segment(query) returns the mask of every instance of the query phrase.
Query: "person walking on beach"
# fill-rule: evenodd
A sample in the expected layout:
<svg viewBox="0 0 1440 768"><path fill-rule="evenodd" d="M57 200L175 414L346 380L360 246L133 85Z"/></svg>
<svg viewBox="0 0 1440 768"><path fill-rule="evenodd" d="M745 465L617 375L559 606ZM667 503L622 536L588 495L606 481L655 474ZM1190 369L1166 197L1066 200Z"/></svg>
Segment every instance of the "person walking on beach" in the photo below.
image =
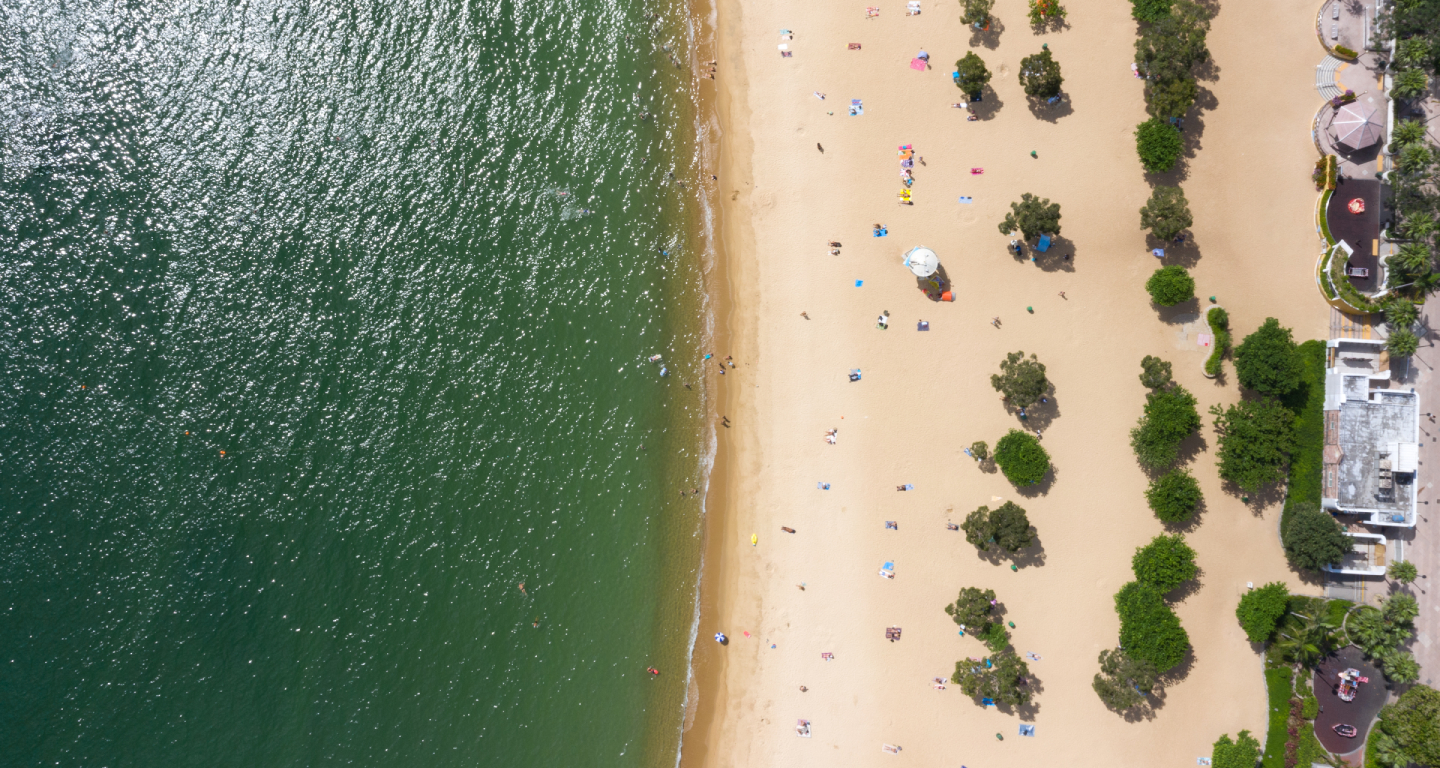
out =
<svg viewBox="0 0 1440 768"><path fill-rule="evenodd" d="M1057 294L1063 299L1069 300L1068 299L1064 291L1061 291Z"/></svg>
<svg viewBox="0 0 1440 768"><path fill-rule="evenodd" d="M1000 317L996 316L997 317L992 318L992 325L998 329L1001 325Z"/></svg>
<svg viewBox="0 0 1440 768"><path fill-rule="evenodd" d="M808 314L806 311L802 311L800 314L803 318L809 320Z"/></svg>

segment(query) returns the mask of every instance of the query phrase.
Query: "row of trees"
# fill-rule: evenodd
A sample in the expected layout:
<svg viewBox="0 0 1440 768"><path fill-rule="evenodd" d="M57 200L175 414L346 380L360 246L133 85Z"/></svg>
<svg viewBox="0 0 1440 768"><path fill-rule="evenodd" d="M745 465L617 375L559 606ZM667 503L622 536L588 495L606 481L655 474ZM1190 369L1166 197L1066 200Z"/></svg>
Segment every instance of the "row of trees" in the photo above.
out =
<svg viewBox="0 0 1440 768"><path fill-rule="evenodd" d="M1062 24L1068 12L1058 0L1029 0L1028 18L1032 26L1039 30ZM976 29L988 29L991 22L990 12L993 7L994 0L962 0L962 22Z"/></svg>
<svg viewBox="0 0 1440 768"><path fill-rule="evenodd" d="M1012 429L996 443L994 460L1008 480L1020 488L1040 483L1051 469L1049 454L1035 437L1028 432ZM1027 358L1022 350L1008 354L1000 365L1001 373L992 375L991 383L1008 405L1021 409L1037 404L1051 388L1045 373L1045 367L1033 353ZM986 448L981 442L972 446L972 455L977 445L982 451ZM984 460L977 455L977 460Z"/></svg>
<svg viewBox="0 0 1440 768"><path fill-rule="evenodd" d="M1220 476L1248 493L1284 478L1290 455L1295 449L1295 414L1277 399L1298 389L1302 384L1304 364L1290 331L1273 318L1267 318L1260 328L1246 337L1237 348L1234 355L1237 377L1241 385L1263 395L1260 399L1242 401L1225 408L1212 406L1218 444L1217 457Z"/></svg>
<svg viewBox="0 0 1440 768"><path fill-rule="evenodd" d="M1147 355L1141 362L1140 383L1150 389L1142 415L1131 433L1131 444L1138 462L1153 476L1146 493L1147 502L1158 518L1167 523L1183 523L1192 517L1203 498L1197 481L1185 468L1172 466L1178 461L1180 444L1199 429L1201 418L1196 409L1196 398L1183 387L1172 382L1172 364L1157 357Z"/></svg>
<svg viewBox="0 0 1440 768"><path fill-rule="evenodd" d="M1047 99L1059 94L1064 81L1059 64L1046 46L1040 53L1023 58L1020 63L1019 79L1027 96L1039 99ZM956 62L957 74L955 82L959 89L972 99L978 97L993 77L981 58L972 50Z"/></svg>
<svg viewBox="0 0 1440 768"><path fill-rule="evenodd" d="M1183 144L1178 123L1194 104L1199 89L1194 69L1209 59L1206 37L1210 27L1210 12L1203 7L1189 0L1132 0L1132 14L1140 23L1140 33L1136 43L1136 69L1145 80L1145 99L1150 119L1136 129L1137 150L1146 171L1165 172L1173 168L1183 153Z"/></svg>
<svg viewBox="0 0 1440 768"><path fill-rule="evenodd" d="M1120 648L1103 650L1098 658L1101 668L1092 681L1092 687L1107 707L1120 713L1142 705L1162 674L1178 666L1184 659L1189 647L1188 635L1165 599L1166 594L1197 575L1198 569L1194 562L1194 552L1180 535L1170 536L1161 535L1136 550L1131 567L1137 579L1125 585L1113 598L1120 621Z"/></svg>
<svg viewBox="0 0 1440 768"><path fill-rule="evenodd" d="M945 611L961 629L962 633L969 633L984 642L993 653L977 662L966 659L957 661L950 681L960 687L961 691L980 702L986 698L1001 706L1023 706L1031 700L1031 690L1027 683L1029 672L1027 663L1016 655L1009 643L1009 635L999 615L999 605L993 590L968 587L961 589L955 602L944 607Z"/></svg>

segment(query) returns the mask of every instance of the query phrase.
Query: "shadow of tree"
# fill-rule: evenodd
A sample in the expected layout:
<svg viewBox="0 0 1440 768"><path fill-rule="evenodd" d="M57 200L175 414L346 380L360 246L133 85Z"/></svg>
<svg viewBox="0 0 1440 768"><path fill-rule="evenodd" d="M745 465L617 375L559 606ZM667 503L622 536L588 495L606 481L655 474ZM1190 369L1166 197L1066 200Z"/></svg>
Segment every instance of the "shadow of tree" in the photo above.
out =
<svg viewBox="0 0 1440 768"><path fill-rule="evenodd" d="M1046 560L1046 553L1037 530L1032 526L1031 531L1034 538L1031 545L1013 553L1009 552L998 546L993 546L987 550L976 548L976 553L978 558L993 566L999 566L1013 564L1020 568L1037 567L1042 566Z"/></svg>
<svg viewBox="0 0 1440 768"><path fill-rule="evenodd" d="M1071 115L1074 111L1068 93L1062 93L1058 100L1053 104L1042 98L1026 97L1027 105L1033 117L1053 124L1058 122L1061 118Z"/></svg>
<svg viewBox="0 0 1440 768"><path fill-rule="evenodd" d="M992 120L1004 105L1004 103L992 87L988 84L982 88L979 99L971 98L969 103L974 114L982 121Z"/></svg>
<svg viewBox="0 0 1440 768"><path fill-rule="evenodd" d="M1164 248L1165 256L1157 261L1162 266L1177 265L1192 270L1198 263L1201 255L1198 244L1194 240L1194 236L1187 233L1185 241L1181 243L1177 243L1172 240L1162 240L1147 232L1145 236L1147 249L1153 254L1153 250L1157 248Z"/></svg>
<svg viewBox="0 0 1440 768"><path fill-rule="evenodd" d="M1181 325L1197 320L1199 316L1199 302L1198 298L1193 297L1188 300L1172 306L1162 306L1152 303L1152 307L1156 310L1158 319L1162 322L1171 325Z"/></svg>
<svg viewBox="0 0 1440 768"><path fill-rule="evenodd" d="M1183 602L1200 591L1203 586L1204 569L1197 566L1197 573L1195 577L1182 583L1164 596L1167 603L1176 603Z"/></svg>
<svg viewBox="0 0 1440 768"><path fill-rule="evenodd" d="M1059 470L1052 463L1044 478L1040 482L1030 486L1022 487L1016 487L1016 493L1027 498L1032 498L1047 495L1055 480Z"/></svg>
<svg viewBox="0 0 1440 768"><path fill-rule="evenodd" d="M992 16L989 20L989 24L983 29L977 29L973 25L969 26L970 36L968 43L969 47L981 46L990 50L994 50L998 47L1000 36L1005 28L1001 20Z"/></svg>

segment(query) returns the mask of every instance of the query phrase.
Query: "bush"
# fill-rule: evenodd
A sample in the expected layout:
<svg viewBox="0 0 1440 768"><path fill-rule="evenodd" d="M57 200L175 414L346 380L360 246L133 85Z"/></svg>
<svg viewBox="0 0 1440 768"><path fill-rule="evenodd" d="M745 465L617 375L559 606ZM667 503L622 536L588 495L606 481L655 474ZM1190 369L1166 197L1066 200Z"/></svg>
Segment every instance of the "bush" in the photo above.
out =
<svg viewBox="0 0 1440 768"><path fill-rule="evenodd" d="M1172 383L1172 367L1170 363L1157 357L1148 355L1143 358L1141 363L1142 371L1140 378L1142 385L1150 389L1157 389L1165 387Z"/></svg>
<svg viewBox="0 0 1440 768"><path fill-rule="evenodd" d="M1418 319L1419 309L1413 301L1399 296L1393 295L1382 303L1386 323L1391 332L1398 330L1412 330Z"/></svg>
<svg viewBox="0 0 1440 768"><path fill-rule="evenodd" d="M1117 712L1122 712L1140 705L1145 701L1145 695L1152 691L1158 674L1153 663L1133 658L1120 649L1104 649L1099 653L1100 672L1093 677L1092 687L1107 708Z"/></svg>
<svg viewBox="0 0 1440 768"><path fill-rule="evenodd" d="M1137 581L1126 584L1115 596L1116 609L1121 621L1120 644L1132 658L1152 663L1159 673L1167 672L1182 662L1189 646L1188 635L1173 612L1165 603L1161 592L1154 587Z"/></svg>
<svg viewBox="0 0 1440 768"><path fill-rule="evenodd" d="M1413 332L1407 329L1400 329L1390 333L1386 341L1385 347L1394 357L1410 357L1418 351L1419 338Z"/></svg>
<svg viewBox="0 0 1440 768"><path fill-rule="evenodd" d="M1024 680L1028 677L1028 665L1009 648L979 662L964 660L957 661L951 681L959 686L963 694L976 699L989 698L1000 705L1009 706L1022 706L1030 701L1030 691Z"/></svg>
<svg viewBox="0 0 1440 768"><path fill-rule="evenodd" d="M1002 234L1009 234L1018 230L1026 241L1037 238L1042 234L1060 235L1060 205L1051 203L1048 199L1037 198L1032 193L1024 193L1020 202L1011 204L1011 211L1000 224L998 228Z"/></svg>
<svg viewBox="0 0 1440 768"><path fill-rule="evenodd" d="M1287 726L1289 702L1293 694L1292 680L1294 671L1288 666L1265 669L1265 675L1268 693L1269 713L1269 720L1262 768L1285 768L1284 751L1287 738Z"/></svg>
<svg viewBox="0 0 1440 768"><path fill-rule="evenodd" d="M1236 615L1250 642L1266 644L1274 633L1278 623L1287 612L1288 600L1288 587L1282 582L1272 582L1260 588L1252 590L1243 595L1236 609Z"/></svg>
<svg viewBox="0 0 1440 768"><path fill-rule="evenodd" d="M1156 270L1147 281L1145 286L1155 304L1162 306L1173 306L1194 298L1194 281L1183 267L1176 265L1169 265Z"/></svg>
<svg viewBox="0 0 1440 768"><path fill-rule="evenodd" d="M1149 506L1160 520L1167 523L1182 523L1188 521L1193 515L1202 499L1202 493L1197 481L1188 471L1182 468L1176 468L1154 479L1147 488L1146 496Z"/></svg>
<svg viewBox="0 0 1440 768"><path fill-rule="evenodd" d="M1295 445L1295 415L1272 397L1257 401L1243 401L1223 410L1217 405L1211 408L1218 439L1218 467L1220 476L1248 492L1253 492L1265 485L1280 481L1285 475L1286 462Z"/></svg>
<svg viewBox="0 0 1440 768"><path fill-rule="evenodd" d="M1428 75L1421 69L1403 69L1393 75L1391 94L1394 98L1404 100L1417 99L1423 96L1428 89Z"/></svg>
<svg viewBox="0 0 1440 768"><path fill-rule="evenodd" d="M1033 353L1027 359L1022 351L1007 353L1006 359L1000 363L1001 374L992 374L991 381L992 387L1003 395L1006 401L1019 408L1027 407L1036 403L1048 390L1050 385L1045 375L1046 368Z"/></svg>
<svg viewBox="0 0 1440 768"><path fill-rule="evenodd" d="M1159 470L1167 468L1177 460L1180 444L1200 427L1201 419L1195 407L1197 400L1183 387L1175 386L1170 388L1152 391L1148 394L1144 412L1137 425L1131 432L1132 447L1140 464L1148 469Z"/></svg>
<svg viewBox="0 0 1440 768"><path fill-rule="evenodd" d="M1413 619L1407 620L1387 615L1383 609L1363 607L1351 615L1346 625L1348 639L1363 650L1371 659L1379 659L1392 652L1408 641L1413 634Z"/></svg>
<svg viewBox="0 0 1440 768"><path fill-rule="evenodd" d="M1132 15L1136 20L1144 22L1154 22L1168 15L1173 0L1132 0Z"/></svg>
<svg viewBox="0 0 1440 768"><path fill-rule="evenodd" d="M945 606L945 612L952 617L953 621L963 629L981 634L990 622L996 596L993 590L982 590L972 587L961 588L955 603Z"/></svg>
<svg viewBox="0 0 1440 768"><path fill-rule="evenodd" d="M1057 24L1066 17L1068 11L1056 0L1029 0L1029 19L1032 26L1041 27L1053 23Z"/></svg>
<svg viewBox="0 0 1440 768"><path fill-rule="evenodd" d="M1237 375L1241 385L1265 394L1284 395L1299 386L1303 364L1298 354L1290 329L1282 327L1275 318L1267 318L1260 328L1245 338L1236 350L1235 361Z"/></svg>
<svg viewBox="0 0 1440 768"><path fill-rule="evenodd" d="M1039 53L1023 58L1020 63L1020 79L1026 95L1035 98L1047 99L1060 93L1063 82L1060 65L1054 59L1050 50L1046 48Z"/></svg>
<svg viewBox="0 0 1440 768"><path fill-rule="evenodd" d="M1140 211L1142 229L1148 229L1155 238L1166 241L1172 240L1193 224L1193 218L1182 189L1178 186L1156 185L1146 205Z"/></svg>
<svg viewBox="0 0 1440 768"><path fill-rule="evenodd" d="M956 85L967 95L979 94L985 85L990 81L992 76L981 58L971 50L961 59L956 62L958 76L955 80Z"/></svg>
<svg viewBox="0 0 1440 768"><path fill-rule="evenodd" d="M1336 45L1334 48L1335 53L1339 56L1343 58L1353 59L1358 58L1359 53L1343 45Z"/></svg>
<svg viewBox="0 0 1440 768"><path fill-rule="evenodd" d="M1413 562L1407 561L1392 561L1389 566L1388 571L1388 577L1402 584L1409 584L1415 581L1418 576L1418 569Z"/></svg>
<svg viewBox="0 0 1440 768"><path fill-rule="evenodd" d="M962 0L963 12L960 20L966 25L987 26L990 18L989 13L995 0Z"/></svg>
<svg viewBox="0 0 1440 768"><path fill-rule="evenodd" d="M983 505L969 514L961 527L969 543L984 551L989 551L992 545L1012 553L1031 545L1035 538L1025 510L1012 502L1008 502L993 511Z"/></svg>
<svg viewBox="0 0 1440 768"><path fill-rule="evenodd" d="M978 462L985 462L989 457L989 449L986 441L975 441L970 447L970 451L973 458Z"/></svg>
<svg viewBox="0 0 1440 768"><path fill-rule="evenodd" d="M1132 569L1139 583L1154 587L1163 594L1171 591L1183 583L1196 577L1198 570L1194 562L1195 551L1186 544L1183 535L1158 535L1147 545L1137 549L1132 559Z"/></svg>
<svg viewBox="0 0 1440 768"><path fill-rule="evenodd" d="M1152 118L1137 126L1136 133L1137 151L1143 167L1149 172L1158 173L1168 172L1174 167L1184 152L1184 141L1178 128L1162 118Z"/></svg>
<svg viewBox="0 0 1440 768"><path fill-rule="evenodd" d="M1211 763L1212 768L1254 768L1260 757L1260 743L1253 738L1248 730L1241 730L1236 741L1232 741L1227 733L1213 744Z"/></svg>
<svg viewBox="0 0 1440 768"><path fill-rule="evenodd" d="M1398 649L1393 649L1380 657L1379 661L1388 682L1403 685L1413 683L1418 680L1420 668L1412 653Z"/></svg>
<svg viewBox="0 0 1440 768"><path fill-rule="evenodd" d="M1211 307L1207 313L1207 320L1213 337L1212 351L1205 364L1204 370L1207 375L1214 377L1220 374L1224 357L1230 350L1231 338L1228 328L1228 313L1221 307Z"/></svg>
<svg viewBox="0 0 1440 768"><path fill-rule="evenodd" d="M1301 570L1318 571L1324 566L1337 564L1345 554L1352 550L1353 541L1344 535L1342 526L1329 514L1321 510L1315 505L1308 502L1294 505L1290 511L1288 522L1282 534L1282 544L1291 565Z"/></svg>
<svg viewBox="0 0 1440 768"><path fill-rule="evenodd" d="M1050 468L1050 460L1047 452L1031 434L1012 429L997 444L995 452L995 461L1008 480L1018 487L1034 485L1042 481Z"/></svg>
<svg viewBox="0 0 1440 768"><path fill-rule="evenodd" d="M1376 752L1382 765L1392 768L1402 768L1408 763L1424 766L1440 766L1440 692L1426 685L1417 685L1406 691L1395 704L1384 707L1379 714L1373 739L1377 741Z"/></svg>

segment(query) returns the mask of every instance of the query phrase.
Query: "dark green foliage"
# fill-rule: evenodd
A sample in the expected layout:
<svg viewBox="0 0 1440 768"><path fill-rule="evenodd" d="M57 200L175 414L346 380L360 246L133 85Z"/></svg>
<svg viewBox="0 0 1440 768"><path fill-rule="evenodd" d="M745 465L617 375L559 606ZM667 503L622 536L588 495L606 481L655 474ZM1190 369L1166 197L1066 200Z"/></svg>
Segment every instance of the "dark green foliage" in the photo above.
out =
<svg viewBox="0 0 1440 768"><path fill-rule="evenodd" d="M1285 755L1285 747L1287 739L1287 724L1289 713L1289 702L1293 694L1292 682L1293 676L1292 668L1288 666L1266 668L1265 673L1268 695L1268 707L1269 719L1262 768L1286 768Z"/></svg>
<svg viewBox="0 0 1440 768"><path fill-rule="evenodd" d="M1402 148L1414 144L1422 143L1425 139L1426 132L1424 123L1418 120L1410 119L1397 122L1393 134L1393 142L1391 146L1391 153L1397 152Z"/></svg>
<svg viewBox="0 0 1440 768"><path fill-rule="evenodd" d="M993 652L1003 651L1009 644L1009 633L1003 625L998 623L991 623L986 625L983 631L979 632L976 636L981 641Z"/></svg>
<svg viewBox="0 0 1440 768"><path fill-rule="evenodd" d="M1300 385L1303 365L1289 329L1281 326L1275 318L1267 318L1260 328L1246 337L1235 351L1236 372L1241 385L1265 394L1283 395L1292 391Z"/></svg>
<svg viewBox="0 0 1440 768"><path fill-rule="evenodd" d="M1137 581L1126 584L1115 596L1116 609L1121 621L1120 644L1130 656L1153 664L1160 673L1168 671L1182 662L1189 646L1188 636L1174 613L1164 601L1162 593L1154 587Z"/></svg>
<svg viewBox="0 0 1440 768"><path fill-rule="evenodd" d="M1391 93L1395 98L1404 100L1415 99L1423 96L1428 89L1429 83L1428 77L1424 71L1419 69L1403 69L1393 75L1393 85Z"/></svg>
<svg viewBox="0 0 1440 768"><path fill-rule="evenodd" d="M1399 649L1392 649L1378 659L1387 680L1391 683L1403 685L1416 682L1419 676L1420 668L1412 653Z"/></svg>
<svg viewBox="0 0 1440 768"><path fill-rule="evenodd" d="M1416 685L1400 696L1397 703L1382 708L1372 739L1377 741L1376 750L1377 761L1387 768L1402 768L1408 763L1420 766L1440 766L1440 692L1426 685Z"/></svg>
<svg viewBox="0 0 1440 768"><path fill-rule="evenodd" d="M1387 262L1387 285L1393 289L1418 283L1429 283L1434 272L1434 260L1430 247L1423 241L1403 243ZM1404 165L1405 154L1412 148L1408 147L1401 154L1401 165ZM1417 147L1428 157L1429 150L1424 147Z"/></svg>
<svg viewBox="0 0 1440 768"><path fill-rule="evenodd" d="M970 447L971 454L976 461L983 462L989 458L989 449L986 441L975 441Z"/></svg>
<svg viewBox="0 0 1440 768"><path fill-rule="evenodd" d="M1183 387L1177 386L1153 391L1148 394L1144 412L1137 425L1131 432L1132 446L1141 465L1151 470L1163 470L1177 461L1179 445L1199 428L1201 420L1195 407L1197 402L1194 396Z"/></svg>
<svg viewBox="0 0 1440 768"><path fill-rule="evenodd" d="M1196 479L1185 468L1176 468L1154 479L1147 488L1146 496L1149 506L1159 519L1168 523L1182 523L1188 521L1193 515L1202 499L1202 492Z"/></svg>
<svg viewBox="0 0 1440 768"><path fill-rule="evenodd" d="M1144 22L1153 22L1169 14L1170 8L1173 0L1132 0L1132 15L1136 20Z"/></svg>
<svg viewBox="0 0 1440 768"><path fill-rule="evenodd" d="M1251 492L1282 479L1288 456L1295 448L1295 415L1272 397L1257 401L1243 401L1223 410L1217 405L1211 408L1218 439L1218 468L1221 477L1234 483L1244 491Z"/></svg>
<svg viewBox="0 0 1440 768"><path fill-rule="evenodd" d="M1418 349L1419 339L1414 333L1407 329L1401 329L1390 333L1386 341L1385 347L1394 357L1409 357L1415 354Z"/></svg>
<svg viewBox="0 0 1440 768"><path fill-rule="evenodd" d="M1194 298L1194 280L1183 267L1176 265L1169 265L1156 270L1147 281L1145 286L1155 304L1162 306L1173 306Z"/></svg>
<svg viewBox="0 0 1440 768"><path fill-rule="evenodd" d="M1161 593L1167 593L1196 576L1199 570L1194 562L1195 551L1186 544L1183 535L1157 535L1149 544L1138 548L1132 559L1132 568L1137 580L1141 583L1155 588Z"/></svg>
<svg viewBox="0 0 1440 768"><path fill-rule="evenodd" d="M1156 185L1146 205L1140 211L1142 229L1148 229L1154 237L1166 241L1172 240L1182 232L1193 224L1193 218L1182 189L1178 186Z"/></svg>
<svg viewBox="0 0 1440 768"><path fill-rule="evenodd" d="M1211 355L1207 358L1204 369L1208 376L1219 376L1223 359L1230 351L1231 337L1229 331L1227 311L1219 307L1211 307L1207 312L1207 321L1214 338Z"/></svg>
<svg viewBox="0 0 1440 768"><path fill-rule="evenodd" d="M998 228L1002 234L1009 234L1018 230L1026 240L1036 239L1042 234L1059 235L1061 214L1059 205L1037 197L1030 193L1023 193L1020 202L1011 203L1011 211L1000 224Z"/></svg>
<svg viewBox="0 0 1440 768"><path fill-rule="evenodd" d="M1049 455L1034 437L1028 433L1013 429L997 442L995 453L995 461L1008 480L1017 486L1022 487L1036 484L1043 480L1050 467Z"/></svg>
<svg viewBox="0 0 1440 768"><path fill-rule="evenodd" d="M1137 151L1143 167L1149 172L1162 173L1170 171L1184 153L1184 143L1179 128L1160 118L1152 118L1137 126L1136 134Z"/></svg>
<svg viewBox="0 0 1440 768"><path fill-rule="evenodd" d="M1313 667L1334 651L1334 634L1337 626L1330 622L1328 615L1313 609L1307 614L1298 613L1292 608L1292 615L1277 629L1274 644L1275 649L1283 658L1307 668Z"/></svg>
<svg viewBox="0 0 1440 768"><path fill-rule="evenodd" d="M955 82L958 87L965 93L971 95L978 94L990 80L992 76L981 58L971 50L961 59L956 62L958 77Z"/></svg>
<svg viewBox="0 0 1440 768"><path fill-rule="evenodd" d="M1034 354L1025 357L1023 351L1008 353L1006 358L1000 365L1001 373L992 375L991 382L994 389L1002 394L1011 405L1021 408L1035 404L1049 390L1049 383L1045 375L1045 367Z"/></svg>
<svg viewBox="0 0 1440 768"><path fill-rule="evenodd" d="M1030 526L1025 510L1011 501L992 511L985 505L969 514L961 527L964 531L968 542L984 551L989 551L993 546L1012 553L1029 546L1034 541L1034 533Z"/></svg>
<svg viewBox="0 0 1440 768"><path fill-rule="evenodd" d="M1170 363L1154 356L1146 355L1141 362L1142 371L1140 378L1142 385L1150 389L1158 389L1168 386L1172 381L1172 367Z"/></svg>
<svg viewBox="0 0 1440 768"><path fill-rule="evenodd" d="M1321 501L1321 476L1323 460L1324 426L1323 404L1326 357L1326 343L1319 340L1310 340L1301 344L1298 349L1303 365L1302 385L1283 399L1284 405L1297 415L1294 432L1295 444L1291 454L1285 508L1282 512L1281 529L1287 527L1290 510L1297 504L1308 503L1318 506Z"/></svg>
<svg viewBox="0 0 1440 768"><path fill-rule="evenodd" d="M945 607L945 611L955 623L968 631L981 632L990 622L993 607L992 603L996 598L993 590L982 590L972 587L961 588L956 602Z"/></svg>
<svg viewBox="0 0 1440 768"><path fill-rule="evenodd" d="M964 695L977 699L991 698L998 704L1005 706L1022 706L1030 701L1030 691L1024 681L1028 676L1028 665L1008 648L979 662L964 660L957 661L951 681L959 686ZM990 666L986 665L985 660L990 661Z"/></svg>
<svg viewBox="0 0 1440 768"><path fill-rule="evenodd" d="M1193 78L1192 67L1209 59L1206 37L1210 26L1209 13L1201 6L1188 0L1176 0L1171 6L1170 13L1150 25L1142 27L1137 41L1135 62L1142 76L1146 76L1152 85Z"/></svg>
<svg viewBox="0 0 1440 768"><path fill-rule="evenodd" d="M1228 734L1222 736L1213 744L1211 763L1212 768L1254 768L1260 758L1261 748L1259 742L1246 730L1241 730L1236 741L1231 740Z"/></svg>
<svg viewBox="0 0 1440 768"><path fill-rule="evenodd" d="M1198 93L1198 83L1192 75L1176 79L1146 84L1147 111L1154 119L1184 118L1194 104Z"/></svg>
<svg viewBox="0 0 1440 768"><path fill-rule="evenodd" d="M1418 570L1414 563L1409 561L1392 561L1388 569L1388 577L1402 584L1411 584L1418 576Z"/></svg>
<svg viewBox="0 0 1440 768"><path fill-rule="evenodd" d="M1301 570L1318 571L1324 566L1337 564L1353 545L1352 540L1343 534L1343 529L1335 518L1311 503L1295 504L1290 511L1288 522L1281 536L1284 549L1291 565Z"/></svg>
<svg viewBox="0 0 1440 768"><path fill-rule="evenodd" d="M1153 690L1158 674L1154 664L1133 658L1120 649L1105 649L1099 653L1100 672L1093 677L1092 687L1105 705L1113 711L1120 712L1134 708L1145 702L1145 695Z"/></svg>
<svg viewBox="0 0 1440 768"><path fill-rule="evenodd" d="M1020 63L1020 79L1026 95L1035 98L1049 98L1059 93L1063 82L1060 66L1054 59L1050 50L1046 48L1039 53L1023 58Z"/></svg>
<svg viewBox="0 0 1440 768"><path fill-rule="evenodd" d="M1419 315L1419 309L1413 301L1399 296L1392 296L1382 303L1386 324L1390 331L1413 329Z"/></svg>
<svg viewBox="0 0 1440 768"><path fill-rule="evenodd" d="M1288 602L1288 589L1283 582L1272 582L1260 588L1252 590L1243 595L1236 609L1236 615L1249 641L1256 643L1267 643L1273 634L1279 621L1286 614Z"/></svg>
<svg viewBox="0 0 1440 768"><path fill-rule="evenodd" d="M969 25L978 25L982 27L988 24L990 18L989 13L995 0L962 0L963 13L961 17L962 23Z"/></svg>

